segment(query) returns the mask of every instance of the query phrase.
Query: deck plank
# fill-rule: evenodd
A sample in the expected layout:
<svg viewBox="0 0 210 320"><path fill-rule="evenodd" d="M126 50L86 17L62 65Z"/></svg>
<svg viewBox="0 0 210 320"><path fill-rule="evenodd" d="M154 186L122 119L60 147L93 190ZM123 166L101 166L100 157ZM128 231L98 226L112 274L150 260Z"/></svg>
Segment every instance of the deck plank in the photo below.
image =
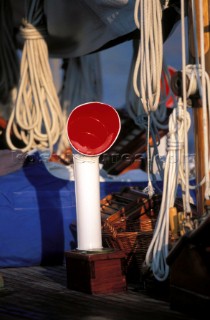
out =
<svg viewBox="0 0 210 320"><path fill-rule="evenodd" d="M66 266L46 267L37 266L28 268L6 268L0 270L4 278L4 288L0 292L0 318L7 320L13 319L54 320L125 320L133 320L137 319L154 320L161 320L168 319L173 320L177 319L182 320L187 320L193 318L171 310L169 304L165 301L158 300L146 295L144 291L136 291L129 289L126 293L91 295L67 289L66 284Z"/></svg>

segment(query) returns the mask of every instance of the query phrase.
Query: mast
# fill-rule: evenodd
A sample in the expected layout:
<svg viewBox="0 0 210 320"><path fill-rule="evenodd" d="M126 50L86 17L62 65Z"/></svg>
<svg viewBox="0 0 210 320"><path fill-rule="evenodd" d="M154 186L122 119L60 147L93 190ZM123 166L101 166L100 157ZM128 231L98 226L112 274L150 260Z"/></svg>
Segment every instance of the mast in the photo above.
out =
<svg viewBox="0 0 210 320"><path fill-rule="evenodd" d="M200 98L195 96L191 98L193 111L194 121L195 148L195 160L196 178L196 182L199 183L203 178L205 173L204 164L204 152L203 129L203 117L202 102ZM204 46L205 54L205 58L206 70L210 75L210 55L209 44L210 40L209 21L209 16L210 0L203 0L203 5L204 31L204 40L205 44ZM189 1L188 9L189 43L189 62L195 64L195 49L193 35L193 26L192 7L192 3L193 2ZM196 193L197 211L199 216L203 215L205 210L205 205L206 205L204 197L204 185L197 189ZM197 27L197 32L196 39L197 37L199 60L201 54L200 45L199 22L199 0L195 0L195 8Z"/></svg>

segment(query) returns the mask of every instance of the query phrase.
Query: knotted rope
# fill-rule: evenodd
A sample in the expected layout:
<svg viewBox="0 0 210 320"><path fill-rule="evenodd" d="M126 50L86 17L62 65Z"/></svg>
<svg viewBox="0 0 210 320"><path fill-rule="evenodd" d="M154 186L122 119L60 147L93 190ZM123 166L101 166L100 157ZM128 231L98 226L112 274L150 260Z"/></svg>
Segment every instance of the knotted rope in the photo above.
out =
<svg viewBox="0 0 210 320"><path fill-rule="evenodd" d="M134 19L137 27L140 31L140 39L138 52L133 73L133 87L136 94L140 99L140 103L142 104L144 111L148 116L147 145L147 151L148 185L145 191L149 194L150 198L154 193L152 182L150 176L150 147L149 142L152 114L157 110L160 101L161 85L161 79L163 55L162 23L162 10L161 1L153 0L149 1L145 0L136 0L134 11Z"/></svg>
<svg viewBox="0 0 210 320"><path fill-rule="evenodd" d="M43 2L40 0L34 0L30 2L28 18L23 20L23 24L21 28L21 33L25 41L21 61L20 79L15 107L10 117L6 132L6 137L8 145L13 150L17 148L11 140L11 130L17 138L23 142L25 146L21 149L25 152L35 148L41 148L39 149L49 148L52 153L53 147L57 141L63 128L62 113L59 101L54 84L48 58L48 49L45 40L47 34L46 29L43 24Z"/></svg>
<svg viewBox="0 0 210 320"><path fill-rule="evenodd" d="M161 205L152 240L148 249L145 260L146 265L151 268L156 280L163 281L167 279L169 272L169 268L166 262L166 259L168 255L169 233L169 209L174 206L174 204L177 192L177 187L180 182L182 176L184 176L184 139L185 131L184 121L186 120L188 130L191 122L190 119L190 115L184 111L182 102L180 100L178 108L174 109L169 119L169 123L168 144L166 161L164 171L164 181ZM188 119L184 119L186 115Z"/></svg>

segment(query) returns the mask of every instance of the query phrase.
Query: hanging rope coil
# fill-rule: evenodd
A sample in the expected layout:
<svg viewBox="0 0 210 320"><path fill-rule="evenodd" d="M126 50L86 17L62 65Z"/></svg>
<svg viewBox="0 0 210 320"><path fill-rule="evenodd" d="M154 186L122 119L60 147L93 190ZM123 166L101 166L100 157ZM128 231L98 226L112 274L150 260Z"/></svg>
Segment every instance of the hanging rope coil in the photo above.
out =
<svg viewBox="0 0 210 320"><path fill-rule="evenodd" d="M158 1L154 0L150 1L142 0L135 0L134 19L137 27L140 31L140 42L134 42L134 51L128 84L130 84L132 81L133 89L128 85L127 94L127 101L128 111L132 118L134 119L144 112L147 114L151 111L150 115L157 128L166 129L168 125L164 124L167 115L166 102L169 96L171 97L176 106L176 99L169 86L168 94L166 91L166 84L170 82L171 77L168 68L164 62L163 55L162 21L162 9L164 9L167 1ZM136 100L136 96L141 99Z"/></svg>
<svg viewBox="0 0 210 320"><path fill-rule="evenodd" d="M138 51L133 72L133 90L140 99L138 106L138 111L137 115L139 118L139 105L143 107L144 111L148 116L147 145L147 162L148 186L144 191L148 193L150 197L154 194L154 190L150 176L151 161L149 140L150 136L151 118L155 123L155 117L153 113L158 109L160 101L161 87L161 78L163 58L163 49L162 26L162 6L161 1L151 0L152 1L140 0L136 0L134 11L134 19L137 27L140 31L140 39ZM164 119L165 115L162 117L157 112L157 117Z"/></svg>
<svg viewBox="0 0 210 320"><path fill-rule="evenodd" d="M147 266L151 268L156 279L162 281L167 279L169 272L169 268L165 261L168 254L169 234L169 208L173 207L176 195L176 190L179 183L182 188L184 209L185 213L190 213L190 198L189 187L188 148L188 132L190 125L190 116L187 110L187 98L192 94L199 91L202 100L203 108L203 129L204 149L205 177L196 187L201 185L205 181L206 185L205 192L205 198L209 200L209 139L208 135L209 129L210 114L209 110L210 102L209 94L210 90L210 84L209 77L205 70L203 22L203 2L199 1L200 25L201 53L201 66L197 55L196 57L196 65L186 65L186 56L185 25L184 20L185 16L184 7L184 1L181 1L181 8L182 36L182 82L183 102L180 98L178 105L178 110L174 109L173 114L170 116L169 123L168 152L165 166L163 192L161 206L158 218L153 237L147 252L145 262ZM198 54L197 44L195 40L195 49ZM187 89L186 81L187 77L189 81ZM194 6L194 1L192 0L192 9ZM191 222L188 226L192 227Z"/></svg>
<svg viewBox="0 0 210 320"><path fill-rule="evenodd" d="M56 90L53 81L52 73L49 65L48 54L48 49L44 38L48 35L42 22L43 18L42 1L36 0L30 3L28 18L23 20L23 25L21 28L21 33L25 41L21 61L20 79L15 107L13 110L7 125L6 136L8 146L13 150L17 148L11 140L11 130L17 138L26 145L21 149L25 152L35 148L49 148L52 153L53 147L57 141L63 128L62 112Z"/></svg>
<svg viewBox="0 0 210 320"><path fill-rule="evenodd" d="M177 192L177 187L180 182L180 175L184 176L184 164L183 160L184 152L184 120L185 114L182 103L180 100L178 108L174 109L169 119L169 126L167 154L164 172L164 179L162 199L160 210L157 221L152 240L148 249L145 260L146 266L152 269L153 274L157 280L162 281L167 279L169 272L169 268L166 262L166 258L168 255L169 233L169 208L173 208ZM187 113L187 126L189 130L191 121L189 113Z"/></svg>
<svg viewBox="0 0 210 320"><path fill-rule="evenodd" d="M189 183L188 157L188 133L187 135L190 125L190 116L186 109L187 105L186 101L187 97L186 92L186 65L185 58L186 54L185 47L185 30L183 25L184 23L184 2L182 1L182 53L183 75L183 101L179 98L178 106L171 115L169 119L169 128L168 139L167 154L164 172L164 179L162 199L160 210L153 237L147 252L145 260L147 267L151 268L153 274L157 280L162 281L167 279L169 272L169 268L166 262L166 259L168 255L169 235L169 209L174 206L175 199L177 194L177 190L178 184L181 184L184 196L183 197L184 209L188 212L190 209L189 200L190 202L189 189Z"/></svg>
<svg viewBox="0 0 210 320"><path fill-rule="evenodd" d="M134 70L133 80L134 90L136 94L140 98L146 113L157 110L160 98L160 83L162 68L163 50L162 27L162 9L160 1L154 0L149 1L145 0L136 0L135 6L134 17L135 22L141 33L141 39L135 67Z"/></svg>
<svg viewBox="0 0 210 320"><path fill-rule="evenodd" d="M170 103L173 107L177 105L177 99L171 89L170 85L171 79L171 75L167 66L163 58L162 71L160 81L160 95L158 108L154 111L150 113L152 123L155 125L157 129L163 129L163 130L168 128L168 122L166 122L168 116L167 111L167 102L171 99ZM134 46L133 55L131 65L128 81L126 96L126 108L131 118L138 124L140 128L144 129L144 121L140 120L147 118L147 111L146 113L140 98L135 93L133 84L132 80L138 52L137 48L137 44L135 41Z"/></svg>

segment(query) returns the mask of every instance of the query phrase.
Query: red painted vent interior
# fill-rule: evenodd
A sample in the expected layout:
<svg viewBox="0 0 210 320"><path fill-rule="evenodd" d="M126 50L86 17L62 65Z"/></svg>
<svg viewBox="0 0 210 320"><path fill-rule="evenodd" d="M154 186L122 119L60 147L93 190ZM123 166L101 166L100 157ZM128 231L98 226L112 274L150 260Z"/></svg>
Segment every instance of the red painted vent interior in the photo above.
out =
<svg viewBox="0 0 210 320"><path fill-rule="evenodd" d="M119 133L121 125L119 116L117 112L114 108L109 105L103 103L97 102L90 102L85 104L77 106L70 114L67 123L67 129L69 140L73 148L80 153L85 155L92 156L100 155L110 148L115 141Z"/></svg>

